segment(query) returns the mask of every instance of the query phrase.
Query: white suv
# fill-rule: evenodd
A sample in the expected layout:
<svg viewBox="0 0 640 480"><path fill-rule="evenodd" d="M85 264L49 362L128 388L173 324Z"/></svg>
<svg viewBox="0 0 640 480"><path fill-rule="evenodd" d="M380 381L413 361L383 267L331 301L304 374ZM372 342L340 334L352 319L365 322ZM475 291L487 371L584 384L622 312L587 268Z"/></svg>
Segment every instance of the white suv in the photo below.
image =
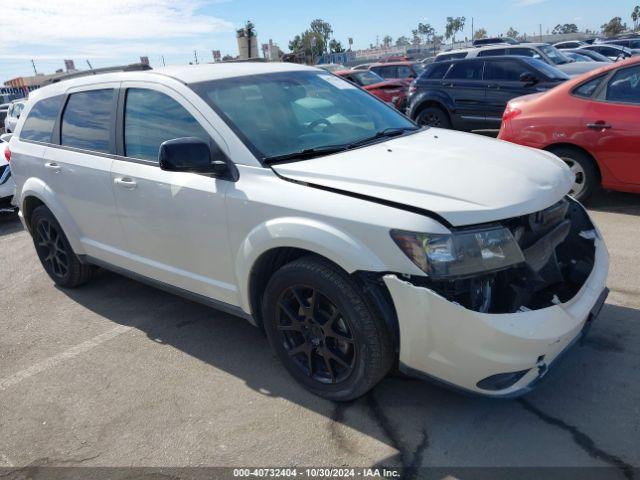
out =
<svg viewBox="0 0 640 480"><path fill-rule="evenodd" d="M337 400L355 399L373 387L397 362L402 372L434 378L465 390L497 397L526 392L560 353L577 339L605 301L608 255L601 237L581 205L565 196L574 182L566 165L554 155L475 135L418 126L370 94L323 70L291 64L243 63L177 67L154 71L105 74L61 82L34 92L10 142L12 167L17 186L16 201L46 272L61 287L76 287L89 280L94 266L101 266L190 297L245 318L265 330L272 347L292 376L314 393Z"/></svg>

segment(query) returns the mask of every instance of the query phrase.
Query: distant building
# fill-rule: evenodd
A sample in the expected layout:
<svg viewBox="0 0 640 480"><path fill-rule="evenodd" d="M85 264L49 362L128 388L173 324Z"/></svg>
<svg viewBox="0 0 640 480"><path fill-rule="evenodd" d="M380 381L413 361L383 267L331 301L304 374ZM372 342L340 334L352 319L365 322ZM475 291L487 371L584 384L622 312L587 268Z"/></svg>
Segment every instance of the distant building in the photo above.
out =
<svg viewBox="0 0 640 480"><path fill-rule="evenodd" d="M258 42L257 35L254 29L254 26L252 22L247 22L246 26L236 31L238 50L239 55L237 59L246 60L260 57L260 51L258 47Z"/></svg>

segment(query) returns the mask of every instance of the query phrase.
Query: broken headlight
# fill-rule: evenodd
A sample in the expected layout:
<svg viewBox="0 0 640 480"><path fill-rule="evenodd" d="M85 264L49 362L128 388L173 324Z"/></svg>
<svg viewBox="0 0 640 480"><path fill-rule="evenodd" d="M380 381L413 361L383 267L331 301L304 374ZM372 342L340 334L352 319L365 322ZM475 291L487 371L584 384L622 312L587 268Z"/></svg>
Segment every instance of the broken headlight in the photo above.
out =
<svg viewBox="0 0 640 480"><path fill-rule="evenodd" d="M524 258L521 250L510 231L503 227L494 227L490 228L460 231L449 234L430 234L397 230L390 230L391 237L400 248L420 269L433 278L442 278L461 277L498 270L523 262Z"/></svg>

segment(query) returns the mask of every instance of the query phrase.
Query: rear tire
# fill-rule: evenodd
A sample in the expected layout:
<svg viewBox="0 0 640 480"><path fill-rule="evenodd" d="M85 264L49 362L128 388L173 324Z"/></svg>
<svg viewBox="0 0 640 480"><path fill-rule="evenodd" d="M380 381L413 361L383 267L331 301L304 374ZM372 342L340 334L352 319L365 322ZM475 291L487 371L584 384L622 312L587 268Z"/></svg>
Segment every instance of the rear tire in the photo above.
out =
<svg viewBox="0 0 640 480"><path fill-rule="evenodd" d="M273 350L292 376L306 388L315 394L336 401L348 401L362 396L377 384L388 372L392 364L393 352L389 334L383 321L365 297L357 283L338 267L323 259L310 256L301 258L283 266L271 278L264 292L262 307L264 328Z"/></svg>
<svg viewBox="0 0 640 480"><path fill-rule="evenodd" d="M569 194L578 201L583 202L589 198L599 185L599 174L594 162L590 156L580 150L568 147L556 147L550 151L563 160L569 167L572 171L575 177L575 181Z"/></svg>
<svg viewBox="0 0 640 480"><path fill-rule="evenodd" d="M82 263L74 252L60 225L50 210L45 206L38 206L32 213L30 222L32 237L37 254L46 272L55 283L61 287L68 288L75 288L89 281L92 273L92 266Z"/></svg>
<svg viewBox="0 0 640 480"><path fill-rule="evenodd" d="M427 107L419 112L415 120L420 126L430 126L432 127L450 129L451 127L451 122L448 114L442 109L438 107Z"/></svg>

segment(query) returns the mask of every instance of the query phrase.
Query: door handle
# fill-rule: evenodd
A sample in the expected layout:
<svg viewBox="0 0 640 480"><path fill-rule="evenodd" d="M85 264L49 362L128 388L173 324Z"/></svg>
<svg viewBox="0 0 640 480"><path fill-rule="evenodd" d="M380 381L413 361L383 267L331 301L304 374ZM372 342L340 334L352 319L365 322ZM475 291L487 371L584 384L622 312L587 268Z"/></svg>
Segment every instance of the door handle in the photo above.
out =
<svg viewBox="0 0 640 480"><path fill-rule="evenodd" d="M453 83L451 82L444 82L443 81L442 86L447 87L453 87Z"/></svg>
<svg viewBox="0 0 640 480"><path fill-rule="evenodd" d="M45 168L52 170L54 173L58 173L62 170L61 169L60 165L54 162L47 162L44 164Z"/></svg>
<svg viewBox="0 0 640 480"><path fill-rule="evenodd" d="M605 129L611 129L612 127L613 126L602 121L597 121L599 122L592 123L588 123L587 126L590 129L600 130Z"/></svg>
<svg viewBox="0 0 640 480"><path fill-rule="evenodd" d="M137 184L133 179L126 177L118 177L114 179L114 184L115 184L122 187L123 188L132 190L132 189L136 188Z"/></svg>

